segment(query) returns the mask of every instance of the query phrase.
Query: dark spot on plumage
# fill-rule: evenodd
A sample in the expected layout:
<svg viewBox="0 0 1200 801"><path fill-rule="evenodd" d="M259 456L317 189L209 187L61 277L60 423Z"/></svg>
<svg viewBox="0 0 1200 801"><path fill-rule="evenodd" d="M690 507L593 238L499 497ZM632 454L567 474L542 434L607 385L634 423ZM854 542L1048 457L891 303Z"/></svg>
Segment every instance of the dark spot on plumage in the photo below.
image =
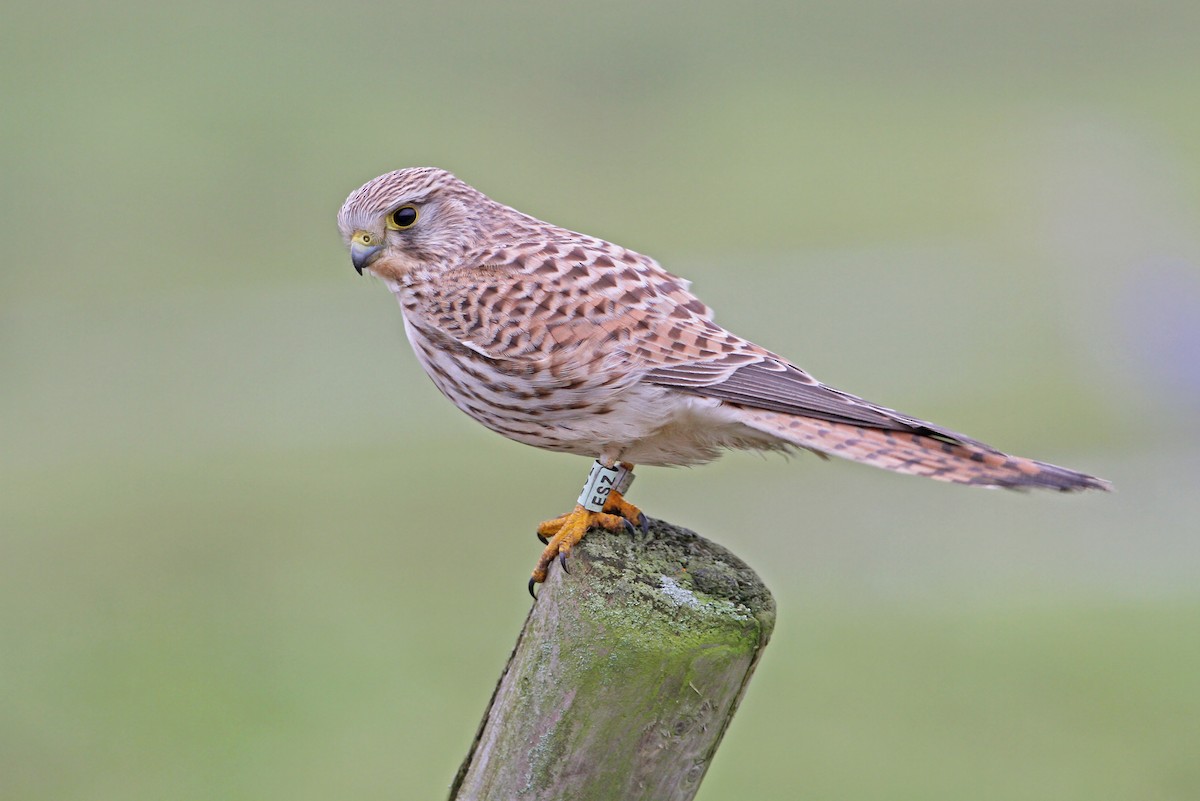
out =
<svg viewBox="0 0 1200 801"><path fill-rule="evenodd" d="M479 298L481 305L489 305L492 301L499 293L498 287L494 285L488 285L480 293Z"/></svg>
<svg viewBox="0 0 1200 801"><path fill-rule="evenodd" d="M615 266L613 261L609 256L601 254L594 260L593 264L597 267L606 268L610 268Z"/></svg>
<svg viewBox="0 0 1200 801"><path fill-rule="evenodd" d="M583 262L587 260L587 256L583 249L579 247L574 247L564 258L565 260L575 262Z"/></svg>
<svg viewBox="0 0 1200 801"><path fill-rule="evenodd" d="M543 315L547 317L552 314L557 305L556 296L547 293L542 295L537 305L533 307L533 315Z"/></svg>
<svg viewBox="0 0 1200 801"><path fill-rule="evenodd" d="M580 400L567 404L563 404L558 407L562 410L578 411L576 410L588 409L591 405L590 401Z"/></svg>
<svg viewBox="0 0 1200 801"><path fill-rule="evenodd" d="M683 306L693 312L699 314L706 312L706 305L698 299L692 299Z"/></svg>
<svg viewBox="0 0 1200 801"><path fill-rule="evenodd" d="M603 290L613 288L616 286L616 280L612 273L605 273L598 278L593 285L593 290Z"/></svg>
<svg viewBox="0 0 1200 801"><path fill-rule="evenodd" d="M450 375L443 372L439 374L441 382L446 384L460 392L464 392L466 391L464 387Z"/></svg>
<svg viewBox="0 0 1200 801"><path fill-rule="evenodd" d="M558 273L558 263L552 259L547 259L541 263L533 272L540 275L550 275Z"/></svg>
<svg viewBox="0 0 1200 801"><path fill-rule="evenodd" d="M642 299L641 295L637 292L633 290L628 290L623 294L619 300L620 303L627 306L631 306L639 304Z"/></svg>
<svg viewBox="0 0 1200 801"><path fill-rule="evenodd" d="M527 378L533 375L537 372L537 368L526 361L520 360L496 360L491 365L491 369L505 375L522 378Z"/></svg>
<svg viewBox="0 0 1200 801"><path fill-rule="evenodd" d="M566 272L565 274L567 278L579 280L588 276L589 272L585 265L578 262L573 264Z"/></svg>
<svg viewBox="0 0 1200 801"><path fill-rule="evenodd" d="M743 365L755 363L759 362L759 357L749 353L737 353L725 358L724 363L731 365ZM732 342L729 344L736 344Z"/></svg>

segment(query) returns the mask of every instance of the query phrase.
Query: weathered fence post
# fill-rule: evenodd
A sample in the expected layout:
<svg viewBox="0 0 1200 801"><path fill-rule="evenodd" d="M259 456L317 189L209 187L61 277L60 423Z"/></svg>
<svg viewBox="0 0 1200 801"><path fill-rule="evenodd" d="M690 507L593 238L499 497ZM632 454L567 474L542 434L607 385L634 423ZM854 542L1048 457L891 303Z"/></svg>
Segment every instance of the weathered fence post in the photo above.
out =
<svg viewBox="0 0 1200 801"><path fill-rule="evenodd" d="M591 532L573 552L568 563L570 574L555 568L540 591L493 695L470 750L451 787L450 801L637 801L686 801L694 797L772 631L776 609L770 593L753 571L729 551L694 534L661 521L652 521L648 536Z"/></svg>

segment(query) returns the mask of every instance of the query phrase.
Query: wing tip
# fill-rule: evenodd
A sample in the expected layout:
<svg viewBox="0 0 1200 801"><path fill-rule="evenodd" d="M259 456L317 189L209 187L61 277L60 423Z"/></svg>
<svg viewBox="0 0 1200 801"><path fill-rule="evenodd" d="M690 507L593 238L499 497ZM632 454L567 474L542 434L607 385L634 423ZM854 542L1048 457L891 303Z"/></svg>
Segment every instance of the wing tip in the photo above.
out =
<svg viewBox="0 0 1200 801"><path fill-rule="evenodd" d="M1042 489L1066 493L1082 492L1092 490L1112 493L1115 489L1111 481L1056 465L1017 457L1010 457L1010 461L1016 469L1001 475L990 474L976 478L975 482L987 485L1016 490Z"/></svg>

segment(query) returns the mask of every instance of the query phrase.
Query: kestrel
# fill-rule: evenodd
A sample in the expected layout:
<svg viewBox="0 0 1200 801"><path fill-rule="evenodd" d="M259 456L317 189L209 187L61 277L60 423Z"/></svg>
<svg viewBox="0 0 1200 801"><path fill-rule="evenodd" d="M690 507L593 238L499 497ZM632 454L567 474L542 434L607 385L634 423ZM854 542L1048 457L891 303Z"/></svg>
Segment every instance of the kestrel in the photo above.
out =
<svg viewBox="0 0 1200 801"><path fill-rule="evenodd" d="M529 581L530 593L557 556L565 569L567 554L592 526L617 530L645 524L644 514L624 500L635 464L678 466L708 462L727 449L778 451L803 449L909 474L976 486L1067 491L1111 488L1107 481L1062 467L1010 455L958 433L878 405L822 383L786 359L720 327L710 308L689 292L689 282L664 270L655 260L609 242L549 224L497 202L440 168L407 168L379 176L351 193L337 218L356 270L377 275L400 301L407 336L421 364L440 391L459 408L490 429L521 443L596 459L574 511L539 525L538 535L546 544Z"/></svg>

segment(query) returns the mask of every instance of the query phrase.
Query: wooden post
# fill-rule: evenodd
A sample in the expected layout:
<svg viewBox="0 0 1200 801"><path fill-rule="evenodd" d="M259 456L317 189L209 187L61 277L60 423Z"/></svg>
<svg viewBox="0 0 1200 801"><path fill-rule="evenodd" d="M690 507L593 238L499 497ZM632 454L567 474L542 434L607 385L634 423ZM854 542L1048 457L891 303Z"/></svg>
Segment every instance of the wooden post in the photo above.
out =
<svg viewBox="0 0 1200 801"><path fill-rule="evenodd" d="M648 535L613 534L596 530L590 533L568 558L569 575L555 564L528 616L466 758L451 787L450 801L686 801L694 797L773 629L775 610L773 598L756 574L731 552L690 532L661 521L652 521Z"/></svg>

